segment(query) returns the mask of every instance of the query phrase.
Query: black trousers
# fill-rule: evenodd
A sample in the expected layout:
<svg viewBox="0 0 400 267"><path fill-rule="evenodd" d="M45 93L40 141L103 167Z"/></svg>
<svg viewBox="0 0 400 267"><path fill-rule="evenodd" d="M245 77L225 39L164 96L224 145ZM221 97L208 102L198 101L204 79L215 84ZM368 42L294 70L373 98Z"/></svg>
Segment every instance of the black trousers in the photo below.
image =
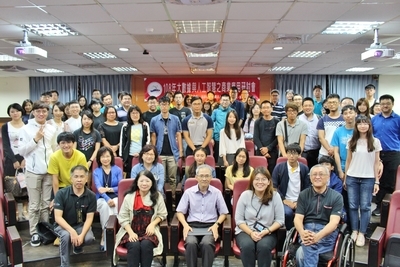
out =
<svg viewBox="0 0 400 267"><path fill-rule="evenodd" d="M316 150L312 150L304 151L301 156L305 158L306 158L308 165L309 169L310 169L314 166L318 164L319 149L314 149Z"/></svg>
<svg viewBox="0 0 400 267"><path fill-rule="evenodd" d="M131 242L127 242L126 244L127 250L128 248L127 259L128 267L139 267L139 265L142 267L151 267L151 266L153 259L153 254L154 244L149 240L143 240L141 241Z"/></svg>
<svg viewBox="0 0 400 267"><path fill-rule="evenodd" d="M393 193L395 187L396 179L397 169L400 164L400 152L394 151L380 151L380 158L383 164L383 171L382 176L380 179L380 189L376 196L376 203L379 207L385 195Z"/></svg>

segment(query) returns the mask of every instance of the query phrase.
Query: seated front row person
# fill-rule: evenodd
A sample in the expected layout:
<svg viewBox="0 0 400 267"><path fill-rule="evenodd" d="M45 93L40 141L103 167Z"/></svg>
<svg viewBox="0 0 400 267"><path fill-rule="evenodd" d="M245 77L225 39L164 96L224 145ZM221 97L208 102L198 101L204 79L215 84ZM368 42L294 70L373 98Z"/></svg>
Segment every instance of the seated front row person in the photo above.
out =
<svg viewBox="0 0 400 267"><path fill-rule="evenodd" d="M302 163L298 162L298 158L301 152L301 148L298 144L294 143L290 144L286 147L287 161L276 165L272 173L272 177L274 188L276 188L281 197L283 201L285 214L285 226L289 231L293 226L294 211L296 210L297 204L297 200L300 193L302 191L310 186L309 171L308 167Z"/></svg>
<svg viewBox="0 0 400 267"><path fill-rule="evenodd" d="M167 211L164 200L161 194L157 189L155 179L152 173L148 170L144 170L137 174L130 189L126 193L118 215L118 221L121 226L116 236L116 241L114 251L114 256L113 260L115 266L118 260L118 256L115 251L118 245L124 244L128 250L127 257L128 267L149 267L151 266L154 255L160 255L163 250L163 245L161 233L158 224L167 218Z"/></svg>
<svg viewBox="0 0 400 267"><path fill-rule="evenodd" d="M296 257L297 266L301 267L318 266L319 255L334 250L334 246L338 235L338 225L341 218L343 207L343 198L339 193L327 186L329 179L329 171L325 166L317 164L312 168L310 174L312 187L306 189L300 193L298 201L294 223L301 239L301 247L297 250Z"/></svg>
<svg viewBox="0 0 400 267"><path fill-rule="evenodd" d="M164 180L165 172L164 168L162 164L157 161L159 156L156 147L152 145L148 144L143 147L139 154L139 163L132 167L131 172L131 178L134 179L141 172L145 170L150 171L153 175L156 181L156 187L160 193L164 194Z"/></svg>
<svg viewBox="0 0 400 267"><path fill-rule="evenodd" d="M270 267L272 259L271 252L276 245L277 241L277 237L276 232L280 227L284 225L284 210L282 201L280 195L273 189L271 175L265 167L258 167L252 173L249 183L248 189L241 194L237 203L235 217L236 226L235 230L236 238L241 254L242 263L244 267L252 267L256 266L256 259L258 267Z"/></svg>
<svg viewBox="0 0 400 267"><path fill-rule="evenodd" d="M93 170L94 183L97 190L96 194L97 202L97 210L100 216L100 221L102 229L105 229L106 224L111 214L112 215L116 215L118 212L118 183L122 180L123 176L122 170L115 164L115 158L112 149L108 147L104 146L98 150L96 157L98 168ZM100 250L103 251L105 250L104 243L104 231L102 231L102 235L100 243Z"/></svg>
<svg viewBox="0 0 400 267"><path fill-rule="evenodd" d="M183 238L185 242L185 255L187 266L197 266L197 261L198 249L200 249L202 256L202 267L212 267L215 255L215 243L218 238L218 227L226 218L228 210L223 197L221 191L210 184L212 177L212 168L208 165L204 164L197 167L196 172L196 177L198 185L185 190L176 210L177 218L183 226ZM206 228L211 234L202 236L190 235L194 228Z"/></svg>
<svg viewBox="0 0 400 267"><path fill-rule="evenodd" d="M70 266L69 261L71 244L72 244L74 254L79 254L83 252L83 245L89 244L94 240L94 236L91 227L96 209L96 197L94 193L85 186L88 179L88 169L82 165L77 165L72 168L70 174L72 185L59 190L55 196L54 203L54 213L56 225L54 230L60 239L60 249L61 267L66 267Z"/></svg>

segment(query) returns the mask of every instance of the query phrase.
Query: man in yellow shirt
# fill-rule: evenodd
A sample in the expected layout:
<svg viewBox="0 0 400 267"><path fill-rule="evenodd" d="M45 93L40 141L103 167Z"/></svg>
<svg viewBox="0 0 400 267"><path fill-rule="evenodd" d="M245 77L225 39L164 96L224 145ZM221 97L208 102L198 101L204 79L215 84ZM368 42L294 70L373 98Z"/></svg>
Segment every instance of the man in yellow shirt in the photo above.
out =
<svg viewBox="0 0 400 267"><path fill-rule="evenodd" d="M88 167L85 155L81 152L73 148L75 140L73 133L69 132L63 132L58 135L57 140L60 149L53 153L50 158L47 172L52 176L52 184L54 197L59 189L66 187L71 185L70 172L73 167L80 165ZM51 210L53 207L53 200L50 205Z"/></svg>

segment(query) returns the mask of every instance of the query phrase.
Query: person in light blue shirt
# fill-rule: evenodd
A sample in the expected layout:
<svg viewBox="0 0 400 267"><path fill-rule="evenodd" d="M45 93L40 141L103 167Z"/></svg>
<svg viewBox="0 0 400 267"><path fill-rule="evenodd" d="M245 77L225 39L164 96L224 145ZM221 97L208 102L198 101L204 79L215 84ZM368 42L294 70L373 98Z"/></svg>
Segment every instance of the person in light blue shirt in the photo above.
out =
<svg viewBox="0 0 400 267"><path fill-rule="evenodd" d="M321 85L315 85L313 89L313 93L315 98L314 99L314 113L320 116L324 115L323 114L322 109L323 111L323 103L324 99L322 97L322 89Z"/></svg>
<svg viewBox="0 0 400 267"><path fill-rule="evenodd" d="M146 170L150 171L153 175L157 183L157 187L158 191L164 195L164 187L165 173L164 168L162 164L158 162L158 154L155 146L151 145L145 145L140 152L138 157L139 159L139 163L132 167L131 172L131 177L134 179L141 171Z"/></svg>

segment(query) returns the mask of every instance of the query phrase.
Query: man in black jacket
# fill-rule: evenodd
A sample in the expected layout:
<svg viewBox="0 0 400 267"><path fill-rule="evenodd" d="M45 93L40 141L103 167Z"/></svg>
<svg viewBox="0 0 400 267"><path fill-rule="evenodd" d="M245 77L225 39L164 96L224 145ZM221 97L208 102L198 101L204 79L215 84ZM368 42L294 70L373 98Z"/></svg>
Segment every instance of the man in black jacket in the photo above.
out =
<svg viewBox="0 0 400 267"><path fill-rule="evenodd" d="M287 229L291 229L294 225L293 223L294 213L297 207L297 200L299 195L301 191L309 187L310 187L309 168L305 165L297 161L301 153L301 148L298 144L294 143L286 147L287 158L287 162L277 164L272 173L272 177L274 188L276 188L282 199L284 204L285 218L285 224Z"/></svg>

